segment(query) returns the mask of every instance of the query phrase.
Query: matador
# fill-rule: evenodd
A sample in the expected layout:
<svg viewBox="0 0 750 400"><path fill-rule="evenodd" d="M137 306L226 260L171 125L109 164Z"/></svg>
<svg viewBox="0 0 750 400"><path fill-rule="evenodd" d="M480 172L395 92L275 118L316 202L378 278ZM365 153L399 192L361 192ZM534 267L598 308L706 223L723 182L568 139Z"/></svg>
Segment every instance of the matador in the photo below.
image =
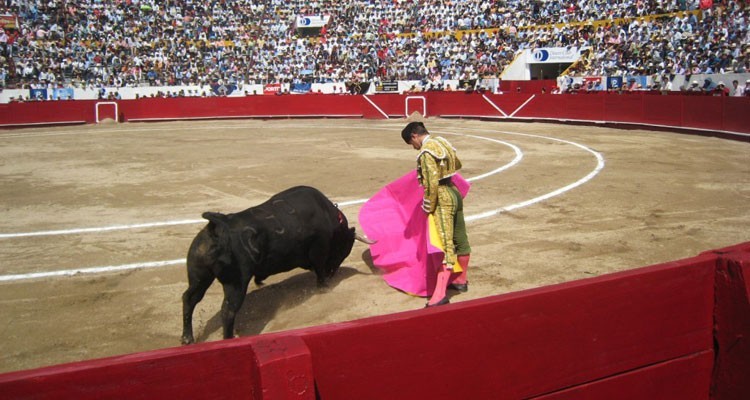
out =
<svg viewBox="0 0 750 400"><path fill-rule="evenodd" d="M462 271L453 277L451 286L461 291L469 290L466 275L471 250L466 232L463 210L463 200L459 192L450 180L462 166L455 149L448 140L442 137L430 135L422 122L411 122L402 132L402 138L420 152L417 158L417 174L420 184L424 189L422 208L426 214L433 214L437 231L443 245L445 254L442 270L438 272L436 288L427 306L446 304L448 300L445 293L455 266L458 262Z"/></svg>

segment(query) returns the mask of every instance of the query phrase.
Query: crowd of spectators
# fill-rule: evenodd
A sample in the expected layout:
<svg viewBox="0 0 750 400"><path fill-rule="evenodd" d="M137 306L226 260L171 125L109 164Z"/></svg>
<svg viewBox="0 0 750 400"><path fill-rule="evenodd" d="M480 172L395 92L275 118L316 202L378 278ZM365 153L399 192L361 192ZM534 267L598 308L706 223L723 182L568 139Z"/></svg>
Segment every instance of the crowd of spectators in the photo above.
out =
<svg viewBox="0 0 750 400"><path fill-rule="evenodd" d="M21 28L0 33L0 85L19 87L70 85L80 87L162 86L288 82L299 81L363 81L422 80L426 82L499 77L521 50L542 47L568 47L588 48L585 59L573 67L571 73L581 76L628 75L652 75L660 77L709 73L750 72L749 8L744 0L570 0L426 0L412 1L390 0L353 1L209 0L5 0L0 12L19 15ZM294 27L296 15L327 15L331 19L319 35L308 37Z"/></svg>

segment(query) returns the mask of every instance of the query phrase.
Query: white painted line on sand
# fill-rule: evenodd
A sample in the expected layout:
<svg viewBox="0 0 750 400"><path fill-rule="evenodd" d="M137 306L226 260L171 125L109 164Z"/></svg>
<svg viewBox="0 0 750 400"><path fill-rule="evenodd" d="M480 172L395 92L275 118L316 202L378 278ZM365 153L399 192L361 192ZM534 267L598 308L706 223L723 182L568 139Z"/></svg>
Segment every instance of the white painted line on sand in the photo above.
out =
<svg viewBox="0 0 750 400"><path fill-rule="evenodd" d="M528 206L559 195L586 183L599 173L604 168L604 160L601 154L587 147L577 143L565 140L538 135L509 132L499 132L506 134L533 137L556 141L572 145L582 149L594 155L597 160L596 168L580 180L543 195L519 203L513 204L478 214L467 216L466 221L468 222L490 217L505 212ZM137 263L115 266L107 266L22 274L6 275L0 275L0 282L88 274L123 271L128 270L154 268L186 263L184 259L171 260ZM201 223L206 221L201 219L198 220L183 220L127 225L120 225L104 227L34 232L15 234L0 234L0 238L53 235L100 232L115 230L145 228L174 225ZM523 157L523 152L516 146L506 142L491 138L466 134L450 133L456 135L465 136L494 142L509 146L514 150L516 156L512 161L500 167L481 175L466 179L472 181L482 179L501 172L519 163ZM368 199L360 199L337 203L343 207L363 203Z"/></svg>
<svg viewBox="0 0 750 400"><path fill-rule="evenodd" d="M180 264L185 263L185 259L177 259L173 260L137 263L115 266L109 266L95 267L67 270L49 271L34 273L7 275L0 275L0 282L9 281L13 281L43 278L66 276L73 276L83 274L90 274L122 271L136 269L141 269L154 268Z"/></svg>
<svg viewBox="0 0 750 400"><path fill-rule="evenodd" d="M146 223L123 225L106 226L102 227L80 228L61 230L39 231L32 232L12 233L0 234L0 239L26 237L63 235L104 232L109 231L157 227L190 224L205 222L205 219L190 219L188 220L181 220Z"/></svg>

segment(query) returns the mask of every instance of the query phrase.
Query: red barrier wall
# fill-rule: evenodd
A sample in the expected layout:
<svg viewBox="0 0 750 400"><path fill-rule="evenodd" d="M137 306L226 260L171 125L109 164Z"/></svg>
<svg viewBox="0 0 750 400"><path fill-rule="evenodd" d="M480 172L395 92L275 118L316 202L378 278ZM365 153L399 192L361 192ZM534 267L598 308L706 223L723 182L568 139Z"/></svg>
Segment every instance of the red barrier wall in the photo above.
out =
<svg viewBox="0 0 750 400"><path fill-rule="evenodd" d="M621 374L690 357L695 368L689 368L693 379L689 389L678 378L670 390L682 399L707 399L711 375L714 256L709 255L678 263L667 264L646 269L457 304L449 307L361 321L344 329L319 328L308 331L303 338L311 351L317 387L322 398L340 399L349 398L424 398L509 399L532 398L579 386L584 382L590 386L603 385L606 392L647 392L646 388L655 386L646 379L636 388L627 388L628 379L611 379ZM643 378L650 378L659 371L641 371ZM574 391L582 393L593 389L586 387Z"/></svg>
<svg viewBox="0 0 750 400"><path fill-rule="evenodd" d="M712 398L724 400L738 400L750 398L750 246L744 244L714 251L721 256L717 265L716 286L715 326L716 360L713 377Z"/></svg>
<svg viewBox="0 0 750 400"><path fill-rule="evenodd" d="M698 255L693 258L577 281L443 306L323 326L62 365L0 375L0 391L4 398L43 399L88 399L111 398L148 399L174 398L329 399L473 398L534 399L698 399L729 400L750 398L750 279L750 242Z"/></svg>
<svg viewBox="0 0 750 400"><path fill-rule="evenodd" d="M499 85L499 89L506 93L518 93L520 87L520 93L528 94L541 93L543 88L549 93L551 93L552 89L557 86L557 79L548 79L546 80L513 81L500 80Z"/></svg>
<svg viewBox="0 0 750 400"><path fill-rule="evenodd" d="M321 117L381 119L406 116L416 111L431 116L487 118L497 119L512 118L532 120L556 120L669 127L679 129L689 129L708 134L719 134L732 139L750 141L750 98L676 95L669 96L647 93L612 94L608 93L562 95L513 93L499 95L487 93L443 92L425 92L412 94L381 94L362 96L340 95L301 95L189 98L150 98L117 101L118 113L117 118L121 121L142 121L188 119L255 118L290 118ZM93 123L97 121L97 101L56 101L0 104L0 127L25 126L39 124ZM100 105L99 119L115 117L113 105Z"/></svg>

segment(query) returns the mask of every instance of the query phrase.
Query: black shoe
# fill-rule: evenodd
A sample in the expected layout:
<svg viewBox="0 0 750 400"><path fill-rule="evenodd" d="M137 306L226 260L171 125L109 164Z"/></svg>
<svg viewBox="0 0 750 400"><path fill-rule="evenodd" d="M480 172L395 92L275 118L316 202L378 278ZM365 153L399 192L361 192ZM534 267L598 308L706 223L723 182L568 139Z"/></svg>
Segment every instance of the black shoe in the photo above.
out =
<svg viewBox="0 0 750 400"><path fill-rule="evenodd" d="M429 301L425 306L425 308L433 307L442 305L449 304L450 302L448 297L444 297L438 302L434 304L429 304Z"/></svg>
<svg viewBox="0 0 750 400"><path fill-rule="evenodd" d="M468 283L462 284L453 283L448 286L449 289L452 289L462 293L464 293L468 291Z"/></svg>

